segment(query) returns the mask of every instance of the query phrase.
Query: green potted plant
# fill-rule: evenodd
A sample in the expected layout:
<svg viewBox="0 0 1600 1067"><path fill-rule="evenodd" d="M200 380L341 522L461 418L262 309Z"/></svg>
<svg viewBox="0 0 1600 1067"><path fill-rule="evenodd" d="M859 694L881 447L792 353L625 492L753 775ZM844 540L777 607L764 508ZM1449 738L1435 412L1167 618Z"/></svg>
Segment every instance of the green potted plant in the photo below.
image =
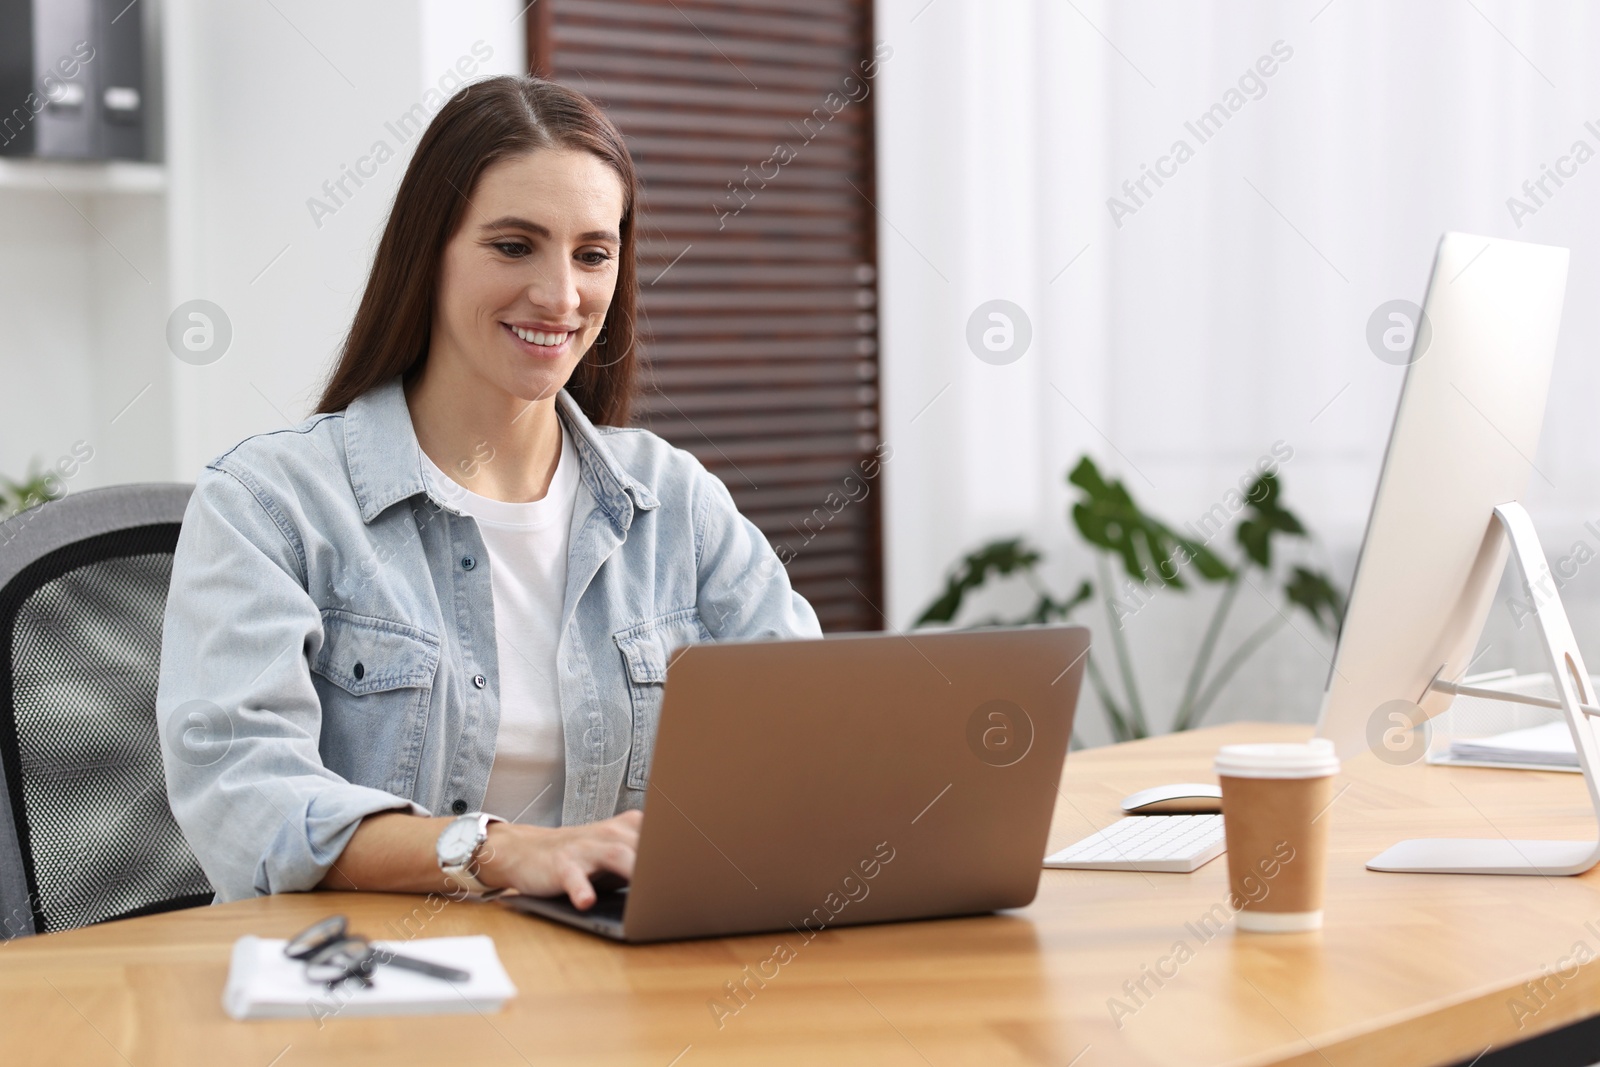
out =
<svg viewBox="0 0 1600 1067"><path fill-rule="evenodd" d="M1264 464L1244 489L1209 511L1216 529L1189 526L1182 532L1140 508L1122 481L1106 478L1086 454L1066 477L1080 494L1070 511L1073 526L1095 555L1095 580L1082 579L1070 595L1058 598L1037 573L1044 555L1020 537L992 541L964 557L948 574L944 589L915 622L917 626L954 623L968 595L997 578L1017 575L1034 592L1034 606L1019 618L984 618L973 625L1017 625L1065 621L1096 598L1103 604L1119 685L1115 689L1092 653L1086 671L1107 715L1113 737L1118 741L1149 736L1149 719L1140 693L1125 624L1157 595L1209 585L1222 587L1196 650L1172 719L1174 731L1196 727L1238 671L1299 610L1327 638L1336 636L1344 611L1344 595L1322 570L1284 561L1274 547L1282 538L1305 539L1309 536L1302 522L1282 504L1282 483L1274 464ZM1273 616L1243 637L1219 661L1217 651L1241 587L1247 583L1275 602ZM1214 551L1228 520L1234 520L1231 552ZM1112 576L1119 565L1125 580L1119 589Z"/></svg>
<svg viewBox="0 0 1600 1067"><path fill-rule="evenodd" d="M45 502L64 495L64 486L61 479L50 472L40 472L35 461L24 481L19 482L0 476L0 521L4 520Z"/></svg>

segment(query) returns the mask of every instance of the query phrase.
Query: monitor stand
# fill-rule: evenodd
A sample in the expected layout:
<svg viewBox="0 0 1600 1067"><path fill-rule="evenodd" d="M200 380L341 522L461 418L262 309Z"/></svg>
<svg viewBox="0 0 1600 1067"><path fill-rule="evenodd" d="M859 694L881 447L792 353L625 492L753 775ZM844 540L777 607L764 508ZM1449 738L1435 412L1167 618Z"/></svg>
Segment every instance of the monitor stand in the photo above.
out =
<svg viewBox="0 0 1600 1067"><path fill-rule="evenodd" d="M1600 792L1596 775L1600 768L1600 749L1588 716L1600 716L1583 662L1530 517L1520 503L1510 502L1494 508L1498 527L1507 538L1526 586L1532 591L1538 625L1560 699L1553 700L1458 684L1435 677L1429 688L1434 691L1562 709L1571 731L1591 804L1600 820ZM1418 839L1399 842L1368 862L1368 869L1384 872L1484 874L1559 876L1582 874L1600 862L1600 840L1515 840L1501 839Z"/></svg>

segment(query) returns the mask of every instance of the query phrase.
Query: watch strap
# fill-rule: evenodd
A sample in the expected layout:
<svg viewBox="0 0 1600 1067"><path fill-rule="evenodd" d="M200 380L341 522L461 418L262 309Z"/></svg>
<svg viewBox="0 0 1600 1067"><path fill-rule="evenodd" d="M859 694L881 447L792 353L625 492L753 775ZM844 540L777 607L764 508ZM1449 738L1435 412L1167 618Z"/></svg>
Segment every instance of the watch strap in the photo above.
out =
<svg viewBox="0 0 1600 1067"><path fill-rule="evenodd" d="M471 819L476 822L476 843L463 864L447 866L441 864L441 869L446 876L470 892L480 894L498 893L500 891L482 883L476 876L473 870L478 852L487 838L487 830L489 825L496 822L507 822L504 818L485 812L465 813L453 822L459 822Z"/></svg>

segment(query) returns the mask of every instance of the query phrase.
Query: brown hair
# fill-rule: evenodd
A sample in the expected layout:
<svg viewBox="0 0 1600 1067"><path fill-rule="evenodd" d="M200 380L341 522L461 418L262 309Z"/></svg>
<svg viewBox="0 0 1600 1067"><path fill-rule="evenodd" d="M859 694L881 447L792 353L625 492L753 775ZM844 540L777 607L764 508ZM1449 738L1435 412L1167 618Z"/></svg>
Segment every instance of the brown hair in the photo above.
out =
<svg viewBox="0 0 1600 1067"><path fill-rule="evenodd" d="M492 77L463 87L442 108L424 132L400 184L357 313L317 407L318 413L340 411L361 395L395 375L414 376L426 360L443 249L461 223L469 198L484 170L502 160L548 147L588 151L617 171L625 193L616 289L599 334L565 386L592 423L625 426L632 402L640 347L635 332L637 290L634 221L638 177L620 132L590 99L576 91L533 76Z"/></svg>

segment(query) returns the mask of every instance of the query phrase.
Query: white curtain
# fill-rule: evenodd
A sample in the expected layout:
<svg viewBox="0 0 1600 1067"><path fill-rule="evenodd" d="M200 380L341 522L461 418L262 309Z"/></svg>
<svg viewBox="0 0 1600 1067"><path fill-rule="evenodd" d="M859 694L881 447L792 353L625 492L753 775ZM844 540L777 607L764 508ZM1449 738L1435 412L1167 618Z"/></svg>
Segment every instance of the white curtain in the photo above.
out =
<svg viewBox="0 0 1600 1067"><path fill-rule="evenodd" d="M1312 0L1302 3L1104 3L1070 0L879 0L876 35L895 49L877 81L885 435L895 453L885 472L889 618L906 627L938 590L948 564L983 540L1020 532L1049 551L1051 579L1061 593L1093 569L1067 520L1066 468L1085 451L1155 512L1180 523L1205 512L1277 441L1294 450L1281 470L1286 502L1318 536L1309 558L1347 582L1375 483L1402 373L1367 346L1368 317L1390 299L1421 300L1437 238L1449 229L1572 247L1566 315L1539 467L1528 501L1553 560L1566 553L1600 514L1600 456L1589 440L1597 391L1595 286L1600 279L1600 163L1575 145L1600 154L1600 17L1585 3L1514 4L1508 0ZM1309 721L1316 712L1332 646L1299 614L1242 673L1210 717ZM1173 704L1215 592L1161 597L1126 623L1148 709L1158 724ZM1004 366L978 359L965 340L970 312L993 298L1018 304L1033 327L1028 352ZM1562 589L1589 662L1600 664L1600 565ZM1536 649L1502 609L1491 624L1483 665L1541 669ZM1247 589L1229 633L1235 641L1274 609ZM1092 700L1080 720L1085 741L1106 739ZM996 592L983 606L1018 608L1029 598L1018 588Z"/></svg>

